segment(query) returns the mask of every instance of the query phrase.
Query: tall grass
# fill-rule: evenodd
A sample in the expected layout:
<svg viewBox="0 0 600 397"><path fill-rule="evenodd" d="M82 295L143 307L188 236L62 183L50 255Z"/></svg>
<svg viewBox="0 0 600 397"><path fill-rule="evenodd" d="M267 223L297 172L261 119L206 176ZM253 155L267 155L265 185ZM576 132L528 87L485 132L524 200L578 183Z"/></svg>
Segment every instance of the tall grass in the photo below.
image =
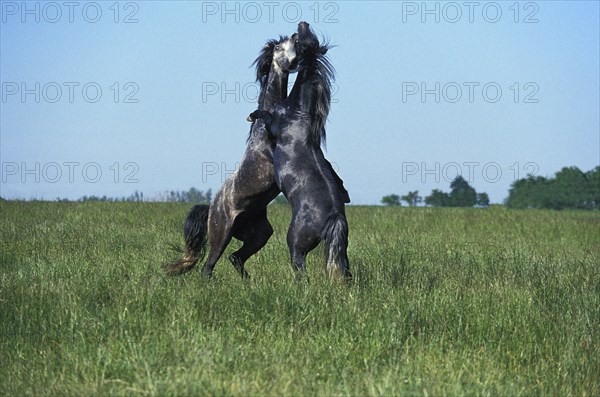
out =
<svg viewBox="0 0 600 397"><path fill-rule="evenodd" d="M600 274L600 214L596 212L570 212L458 209L348 207L350 230L349 255L354 278L350 286L328 281L320 249L310 254L308 264L309 281L295 283L284 238L290 216L287 206L272 206L269 216L276 231L268 245L247 263L252 279L244 284L226 259L218 263L213 280L203 279L198 272L170 278L161 273L160 264L177 256L168 249L170 243L181 243L181 225L188 206L175 204L0 202L0 395L517 395L564 395L591 396L600 395ZM240 246L235 241L228 251Z"/></svg>

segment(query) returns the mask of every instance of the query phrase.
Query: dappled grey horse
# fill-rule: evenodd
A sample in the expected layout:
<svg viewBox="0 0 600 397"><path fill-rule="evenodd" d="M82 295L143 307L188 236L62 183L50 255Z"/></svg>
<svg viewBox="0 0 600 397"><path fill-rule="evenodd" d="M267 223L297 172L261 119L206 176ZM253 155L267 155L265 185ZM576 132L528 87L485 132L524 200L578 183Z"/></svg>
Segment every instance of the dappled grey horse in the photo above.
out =
<svg viewBox="0 0 600 397"><path fill-rule="evenodd" d="M202 269L203 274L211 276L215 265L233 236L243 242L242 247L230 255L229 259L238 272L245 278L249 276L244 267L246 260L266 244L273 232L272 227L267 218L267 205L281 192L274 180L273 158L274 140L267 132L264 121L254 122L251 127L244 156L237 170L227 178L210 205L196 205L190 211L184 223L185 250L181 259L163 266L167 274L180 274L191 270L203 256L207 240L209 248L207 260ZM290 37L282 37L278 40L272 40L267 43L256 60L256 78L260 83L259 110L272 111L276 103L280 103L286 98L289 73L298 65L296 50L297 39L295 34Z"/></svg>

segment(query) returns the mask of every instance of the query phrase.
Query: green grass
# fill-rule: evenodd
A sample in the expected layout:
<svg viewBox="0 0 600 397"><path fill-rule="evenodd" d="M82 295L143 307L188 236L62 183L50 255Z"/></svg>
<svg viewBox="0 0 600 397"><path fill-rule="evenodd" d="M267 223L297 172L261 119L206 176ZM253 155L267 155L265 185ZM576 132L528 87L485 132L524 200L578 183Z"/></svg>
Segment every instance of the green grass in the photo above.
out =
<svg viewBox="0 0 600 397"><path fill-rule="evenodd" d="M320 248L308 256L309 282L294 282L285 240L290 209L277 205L269 210L276 231L266 248L247 263L252 279L244 284L226 259L217 264L214 280L204 280L197 271L170 279L161 273L160 264L177 256L168 249L170 243L181 243L180 228L188 206L172 204L38 203L0 202L0 395L245 395L528 395L595 396L600 395L600 213L505 210L348 207L350 230L349 254L355 281L349 286L327 280ZM228 251L240 246L234 241Z"/></svg>

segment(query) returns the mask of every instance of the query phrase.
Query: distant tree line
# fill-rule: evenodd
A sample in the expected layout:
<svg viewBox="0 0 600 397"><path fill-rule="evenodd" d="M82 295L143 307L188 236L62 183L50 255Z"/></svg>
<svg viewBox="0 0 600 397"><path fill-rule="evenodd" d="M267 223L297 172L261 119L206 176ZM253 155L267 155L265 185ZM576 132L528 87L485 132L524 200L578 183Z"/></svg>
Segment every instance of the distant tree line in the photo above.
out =
<svg viewBox="0 0 600 397"><path fill-rule="evenodd" d="M565 167L553 177L547 177L529 175L512 183L508 197L504 203L510 208L560 209L577 209L596 210L600 209L600 165L587 172L583 172L578 167ZM462 176L457 176L450 185L451 191L447 193L437 189L433 190L430 195L423 199L418 195L418 191L411 192L403 196L392 194L383 197L381 201L383 205L394 206L399 206L403 200L410 206L415 206L423 201L427 206L440 207L487 207L490 203L489 197L485 192L477 193Z"/></svg>
<svg viewBox="0 0 600 397"><path fill-rule="evenodd" d="M409 206L416 206L423 201L423 198L420 196L418 191L414 191L402 196L395 194L391 194L383 197L381 201L382 204L390 206L401 206L401 201L405 201Z"/></svg>
<svg viewBox="0 0 600 397"><path fill-rule="evenodd" d="M475 207L473 206L486 207L490 205L489 198L486 192L479 193L472 187L469 184L462 176L457 176L451 183L450 187L451 189L451 193L446 193L434 188L430 196L425 197L425 204L435 207Z"/></svg>
<svg viewBox="0 0 600 397"><path fill-rule="evenodd" d="M193 203L210 203L212 199L212 192L210 188L205 192L199 190L193 187L186 191L166 191L155 194L151 196L144 196L143 192L136 191L128 197L107 197L106 195L100 196L84 196L77 200L79 202L86 202L90 201L101 202L170 202ZM58 201L70 201L65 199L58 199Z"/></svg>
<svg viewBox="0 0 600 397"><path fill-rule="evenodd" d="M532 208L561 210L562 209L600 209L600 165L592 170L584 173L578 167L566 167L556 173L554 177L547 178L539 176L531 176L515 181L511 186L508 197L505 201L506 206L512 208Z"/></svg>
<svg viewBox="0 0 600 397"><path fill-rule="evenodd" d="M394 206L400 206L403 200L411 207L415 206L424 201L426 205L436 207L475 207L473 206L486 207L490 205L489 198L486 192L477 193L462 176L458 176L450 183L451 192L447 193L437 189L434 189L429 196L424 199L415 191L402 196L395 194L384 196L381 201L383 205Z"/></svg>

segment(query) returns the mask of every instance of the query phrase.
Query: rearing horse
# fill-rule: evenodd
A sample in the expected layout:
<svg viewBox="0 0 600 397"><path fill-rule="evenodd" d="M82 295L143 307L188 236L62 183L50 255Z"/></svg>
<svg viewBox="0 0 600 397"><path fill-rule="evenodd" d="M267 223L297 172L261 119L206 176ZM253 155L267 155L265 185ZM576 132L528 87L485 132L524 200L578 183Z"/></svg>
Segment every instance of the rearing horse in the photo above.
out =
<svg viewBox="0 0 600 397"><path fill-rule="evenodd" d="M229 256L230 261L243 278L247 278L248 274L244 268L245 261L266 244L273 232L272 227L267 218L267 205L281 192L274 180L273 153L275 143L266 130L265 122L252 123L245 153L238 169L226 179L210 205L196 205L190 211L184 224L185 251L182 259L162 266L168 274L180 274L191 270L204 255L205 245L208 239L209 250L207 260L202 269L203 274L211 276L215 265L233 236L244 243L241 248ZM297 40L295 34L290 37L282 37L278 40L272 40L267 43L256 60L256 79L260 82L259 109L266 111L272 111L276 103L280 103L286 98L289 73L297 66L296 44Z"/></svg>
<svg viewBox="0 0 600 397"><path fill-rule="evenodd" d="M347 254L348 236L348 226L345 214L345 206L350 200L342 181L325 158L320 146L325 139L325 123L329 112L333 69L325 55L329 49L328 45L321 45L307 23L302 21L298 27L298 33L300 61L297 78L288 98L272 112L257 110L248 117L252 120L261 118L266 122L271 134L276 137L276 145L273 157L276 182L291 204L293 213L291 223L288 230L287 240L293 267L297 275L305 273L305 260L307 253L314 249L320 241L324 240L327 269L331 277L338 272L346 279L351 278Z"/></svg>

